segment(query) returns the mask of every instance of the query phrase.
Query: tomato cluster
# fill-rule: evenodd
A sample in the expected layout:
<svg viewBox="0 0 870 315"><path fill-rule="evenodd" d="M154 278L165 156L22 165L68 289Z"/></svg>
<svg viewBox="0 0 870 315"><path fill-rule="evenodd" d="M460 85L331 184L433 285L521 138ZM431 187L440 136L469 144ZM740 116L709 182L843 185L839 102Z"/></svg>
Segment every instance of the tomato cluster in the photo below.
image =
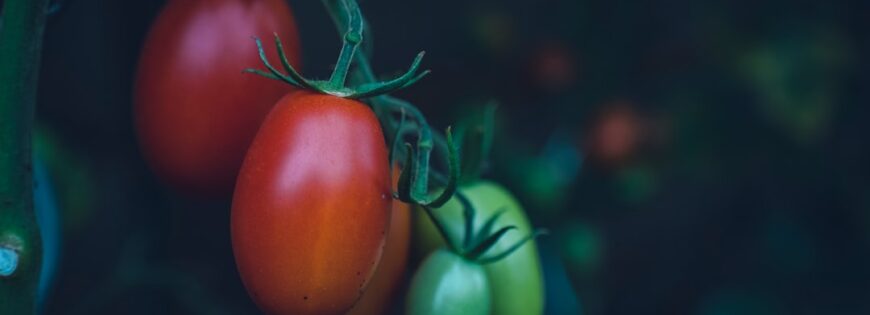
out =
<svg viewBox="0 0 870 315"><path fill-rule="evenodd" d="M267 314L383 314L402 300L395 297L405 284L411 233L421 242L417 247L429 255L412 278L405 307L409 314L541 314L542 310L542 281L535 245L522 237L533 232L519 205L507 192L493 183L481 182L461 187L460 192L469 197L470 205L451 198L458 176L451 175L445 193L434 201L418 197L426 193L430 132L422 117L417 117L419 152L408 151L402 175L390 172L396 141L401 139L402 123L396 126L394 109L418 111L382 95L414 83L427 73L416 74L422 53L404 76L384 82L370 82L354 87L345 86L348 69L362 40L363 20L354 0L325 0L326 5L345 10L336 23L347 30L341 55L329 81L307 80L297 72L300 45L290 10L282 0L171 0L153 26L141 56L136 88L135 114L140 144L146 160L162 180L184 194L223 197L232 193L231 230L233 251L239 273L251 298ZM478 232L477 247L445 247L440 238L469 237L469 217L461 215L471 207L492 221L473 225ZM421 220L412 232L411 208L407 203L392 200L396 198L422 206L441 229L440 236ZM274 35L277 53L268 53L258 38ZM377 99L397 106L374 112ZM503 252L505 256L485 262L486 253ZM255 74L289 84L266 80ZM448 133L448 148L454 148ZM282 65L284 72L271 65Z"/></svg>

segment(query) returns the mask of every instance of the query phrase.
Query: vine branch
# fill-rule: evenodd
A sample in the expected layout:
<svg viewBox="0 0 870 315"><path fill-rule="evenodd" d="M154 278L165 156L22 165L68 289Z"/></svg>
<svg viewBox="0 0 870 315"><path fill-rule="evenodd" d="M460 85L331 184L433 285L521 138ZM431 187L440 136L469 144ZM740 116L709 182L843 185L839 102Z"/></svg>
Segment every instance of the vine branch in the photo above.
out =
<svg viewBox="0 0 870 315"><path fill-rule="evenodd" d="M401 112L406 114L416 123L417 141L410 181L410 192L406 194L400 194L402 201L429 205L436 208L445 202L452 194L455 188L456 177L451 180L450 176L454 176L456 172L451 171L447 180L447 186L440 196L432 200L429 195L429 182L432 176L444 178L431 170L430 165L431 153L438 140L444 140L433 133L427 121L421 112L412 103L388 95L384 93L370 97L370 103L381 120L388 137L394 135L402 136L404 133L397 132L395 119L390 112ZM322 0L340 33L350 31L349 25L365 21L353 11L348 10L346 2L356 2L344 0ZM363 86L379 81L371 67L366 49L353 55L356 67L357 80L362 82ZM412 84L430 72L425 71L411 78L416 69L424 53L420 53L412 64L411 69L398 79L410 79L402 85ZM456 152L449 141L443 145L448 153L448 165L458 167L458 162L454 163ZM387 139L391 143L400 139Z"/></svg>
<svg viewBox="0 0 870 315"><path fill-rule="evenodd" d="M398 191L395 195L399 200L420 205L423 210L444 240L449 250L469 259L484 264L490 263L503 259L539 235L546 234L546 230L536 230L502 252L486 257L481 257L509 231L516 229L516 226L505 226L491 234L495 223L504 210L497 210L476 234L473 230L476 212L469 200L456 191L461 172L458 149L455 144L453 133L448 126L445 133L446 137L439 138L431 129L423 114L411 103L388 95L384 92L370 97L369 102L384 127L385 134L390 145L390 162L399 159L396 155L401 152L396 145L401 141L407 129L414 127L418 133L416 152L411 144L405 143L403 168L398 180ZM322 0L340 33L360 29L358 23L364 21L354 0ZM456 243L447 231L443 223L433 212L433 208L441 207L455 195L463 205L464 227L465 232L460 243ZM449 175L442 192L435 198L430 197L428 186L430 174L430 155L436 144L443 144L447 152ZM477 161L472 164L473 176L479 175L479 169L490 148L492 140L494 107L491 103L484 114L484 121L477 131L480 137ZM377 81L369 62L367 54L371 53L371 43L354 43L368 48L353 55L356 67L355 78L362 87ZM422 52L407 73L399 78L409 79L415 72ZM405 85L415 82L429 71L425 71L411 80ZM401 113L398 124L393 113ZM412 119L411 123L406 122L406 115Z"/></svg>

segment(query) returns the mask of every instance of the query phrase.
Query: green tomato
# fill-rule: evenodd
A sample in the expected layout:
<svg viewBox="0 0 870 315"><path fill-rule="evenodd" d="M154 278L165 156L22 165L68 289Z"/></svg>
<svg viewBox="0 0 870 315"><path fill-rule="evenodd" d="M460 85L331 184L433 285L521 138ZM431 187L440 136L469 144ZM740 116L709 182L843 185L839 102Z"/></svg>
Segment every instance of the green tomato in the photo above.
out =
<svg viewBox="0 0 870 315"><path fill-rule="evenodd" d="M494 315L539 315L543 313L544 305L544 288L542 271L535 241L530 241L504 259L484 266L492 293ZM479 230L488 219L498 211L505 210L491 230L495 231L506 226L513 225L518 228L507 233L490 249L482 256L486 257L503 251L534 231L533 230L521 206L509 192L498 184L487 181L478 181L461 187L458 191L465 195L476 210L474 229ZM433 214L444 223L446 232L455 244L461 244L464 233L463 207L455 197L441 208L433 209ZM426 254L445 245L434 226L425 215L418 215L415 220L415 246L421 254Z"/></svg>
<svg viewBox="0 0 870 315"><path fill-rule="evenodd" d="M485 272L482 266L467 260L454 253L442 249L434 252L425 259L413 277L407 298L407 315L440 315L453 314L476 315L489 315L491 299L489 285L487 281Z"/></svg>

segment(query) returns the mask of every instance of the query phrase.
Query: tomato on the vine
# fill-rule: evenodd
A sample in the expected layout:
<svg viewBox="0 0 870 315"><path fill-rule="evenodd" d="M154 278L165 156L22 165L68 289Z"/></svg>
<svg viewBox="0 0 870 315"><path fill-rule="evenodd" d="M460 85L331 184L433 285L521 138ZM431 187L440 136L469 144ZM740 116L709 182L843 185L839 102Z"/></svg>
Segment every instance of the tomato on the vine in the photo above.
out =
<svg viewBox="0 0 870 315"><path fill-rule="evenodd" d="M443 249L439 249L431 253L423 262L413 277L406 301L406 315L440 315L444 314L485 315L490 314L491 304L490 285L483 267L475 262L469 261L454 253Z"/></svg>
<svg viewBox="0 0 870 315"><path fill-rule="evenodd" d="M381 260L373 276L362 297L346 315L378 315L385 314L389 309L394 297L396 296L404 278L407 265L410 244L411 222L411 210L408 204L398 201L393 201L391 212L390 225ZM394 186L399 174L398 169L394 169L393 176Z"/></svg>
<svg viewBox="0 0 870 315"><path fill-rule="evenodd" d="M544 306L544 292L543 275L535 242L530 241L503 259L484 266L492 293L492 314L499 315L513 314L522 315L535 315L542 314ZM460 187L457 193L465 195L476 211L478 219L475 220L474 229L478 229L485 225L485 220L502 211L492 229L496 230L513 224L517 229L504 235L487 253L503 252L526 236L534 232L520 204L507 190L495 183L486 181L476 181ZM462 240L464 224L462 204L454 197L441 208L433 209L432 214L440 219L449 237L456 242ZM415 245L420 253L426 254L446 245L427 216L416 216L414 227Z"/></svg>
<svg viewBox="0 0 870 315"><path fill-rule="evenodd" d="M296 66L299 62L298 35L290 9L284 0L171 0L163 10L155 22L144 44L139 62L135 88L135 119L140 145L146 160L161 179L184 193L205 196L225 196L231 192L244 155L260 124L277 100L293 88L287 85L244 74L242 70L261 64L257 50L253 46L251 36L268 37L275 33L284 38L289 61ZM269 60L279 60L274 52L269 52Z"/></svg>
<svg viewBox="0 0 870 315"><path fill-rule="evenodd" d="M261 309L270 314L341 314L349 310L361 296L380 259L388 228L391 203L390 174L385 140L378 120L370 108L358 101L305 91L298 91L289 94L280 100L264 121L248 152L238 177L232 208L231 223L233 248L239 272L248 292Z"/></svg>

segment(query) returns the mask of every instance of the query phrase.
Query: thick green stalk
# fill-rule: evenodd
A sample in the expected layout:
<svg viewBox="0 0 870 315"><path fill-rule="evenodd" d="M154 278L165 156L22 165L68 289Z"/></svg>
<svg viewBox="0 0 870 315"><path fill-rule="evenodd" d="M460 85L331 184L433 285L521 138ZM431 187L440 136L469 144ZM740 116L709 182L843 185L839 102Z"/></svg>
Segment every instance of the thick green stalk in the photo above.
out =
<svg viewBox="0 0 870 315"><path fill-rule="evenodd" d="M44 29L48 0L6 0L3 5L0 29L0 265L4 270L0 271L0 314L34 314L41 255L40 239L33 209L33 191L31 157L31 135L33 126L37 79L40 57L42 35Z"/></svg>

